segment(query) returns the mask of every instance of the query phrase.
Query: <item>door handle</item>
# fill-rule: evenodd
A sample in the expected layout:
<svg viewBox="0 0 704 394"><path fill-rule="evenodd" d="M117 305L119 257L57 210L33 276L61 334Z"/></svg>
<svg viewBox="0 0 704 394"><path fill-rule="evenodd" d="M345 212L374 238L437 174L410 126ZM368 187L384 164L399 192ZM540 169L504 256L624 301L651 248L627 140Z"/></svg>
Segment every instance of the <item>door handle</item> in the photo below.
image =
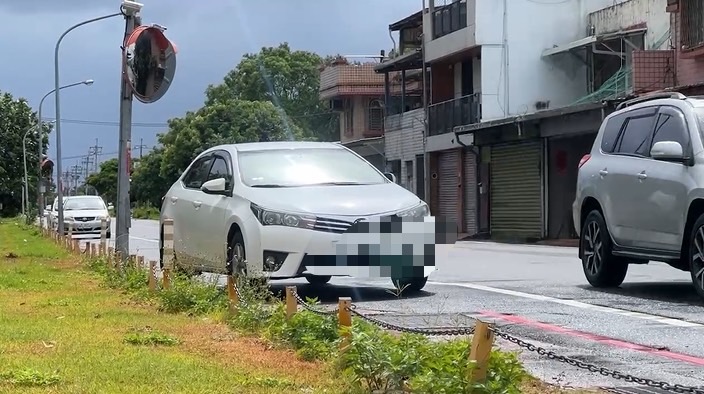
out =
<svg viewBox="0 0 704 394"><path fill-rule="evenodd" d="M647 178L647 174L644 172L640 172L642 173L637 174L637 176L639 180L643 180Z"/></svg>
<svg viewBox="0 0 704 394"><path fill-rule="evenodd" d="M200 208L200 207L202 203L201 201L193 201L193 204L195 208Z"/></svg>
<svg viewBox="0 0 704 394"><path fill-rule="evenodd" d="M172 203L176 203L178 199L178 197L174 196L173 196L170 198Z"/></svg>
<svg viewBox="0 0 704 394"><path fill-rule="evenodd" d="M599 171L599 173L601 176L605 176L608 175L608 171L605 169L603 169Z"/></svg>

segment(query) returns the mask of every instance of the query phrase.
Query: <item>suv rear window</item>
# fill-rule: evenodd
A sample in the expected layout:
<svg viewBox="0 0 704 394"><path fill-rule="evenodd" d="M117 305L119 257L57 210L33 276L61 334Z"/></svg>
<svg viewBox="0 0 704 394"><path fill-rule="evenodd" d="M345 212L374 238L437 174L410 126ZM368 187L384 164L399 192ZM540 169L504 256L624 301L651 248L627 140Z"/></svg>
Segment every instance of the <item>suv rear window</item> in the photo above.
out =
<svg viewBox="0 0 704 394"><path fill-rule="evenodd" d="M612 153L614 150L615 143L618 137L620 131L626 118L626 114L621 114L612 117L608 119L604 128L601 145L601 150L606 153Z"/></svg>

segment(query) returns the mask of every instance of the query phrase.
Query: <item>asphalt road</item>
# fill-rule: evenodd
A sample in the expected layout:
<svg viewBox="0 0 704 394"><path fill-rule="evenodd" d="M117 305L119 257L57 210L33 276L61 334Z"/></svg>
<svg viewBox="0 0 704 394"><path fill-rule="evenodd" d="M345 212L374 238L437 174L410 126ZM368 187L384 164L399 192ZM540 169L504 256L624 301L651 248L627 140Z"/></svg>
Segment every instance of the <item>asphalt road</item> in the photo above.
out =
<svg viewBox="0 0 704 394"><path fill-rule="evenodd" d="M589 287L584 278L575 248L525 245L511 245L487 242L459 242L453 246L438 246L437 269L421 295L398 297L390 292L392 285L389 279L358 280L351 278L335 278L324 288L313 289L305 280L276 281L273 286L280 290L286 285L297 284L301 296L318 297L321 301L332 306L340 296L350 296L361 311L388 322L414 327L468 325L474 317L495 323L504 332L561 355L644 378L691 386L704 386L704 325L704 303L698 299L691 284L689 274L659 263L631 266L625 282L618 290L600 291ZM568 365L524 349L520 355L530 372L548 382L575 387L628 387L629 383ZM158 225L156 221L133 220L130 235L130 253L143 255L146 259L158 260ZM498 338L501 348L520 350L512 343Z"/></svg>

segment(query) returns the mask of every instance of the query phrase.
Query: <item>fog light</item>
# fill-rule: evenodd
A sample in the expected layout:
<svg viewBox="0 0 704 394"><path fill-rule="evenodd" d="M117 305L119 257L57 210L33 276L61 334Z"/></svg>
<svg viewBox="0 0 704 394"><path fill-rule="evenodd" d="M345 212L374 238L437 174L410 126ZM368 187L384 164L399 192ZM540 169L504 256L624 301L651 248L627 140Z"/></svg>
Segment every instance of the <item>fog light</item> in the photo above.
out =
<svg viewBox="0 0 704 394"><path fill-rule="evenodd" d="M283 264L286 258L287 253L282 252L268 251L264 251L263 256L263 267L264 271L273 272L279 270Z"/></svg>

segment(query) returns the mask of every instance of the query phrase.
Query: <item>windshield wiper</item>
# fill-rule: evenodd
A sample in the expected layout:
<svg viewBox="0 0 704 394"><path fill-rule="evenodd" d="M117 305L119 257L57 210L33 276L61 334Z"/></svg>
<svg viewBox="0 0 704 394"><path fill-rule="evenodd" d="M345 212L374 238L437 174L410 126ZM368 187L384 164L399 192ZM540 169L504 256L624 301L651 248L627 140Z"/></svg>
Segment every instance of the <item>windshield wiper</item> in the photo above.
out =
<svg viewBox="0 0 704 394"><path fill-rule="evenodd" d="M323 183L318 183L307 185L310 186L330 186L328 185L336 186L338 185L342 186L351 185L365 185L365 183L353 182L321 182Z"/></svg>

